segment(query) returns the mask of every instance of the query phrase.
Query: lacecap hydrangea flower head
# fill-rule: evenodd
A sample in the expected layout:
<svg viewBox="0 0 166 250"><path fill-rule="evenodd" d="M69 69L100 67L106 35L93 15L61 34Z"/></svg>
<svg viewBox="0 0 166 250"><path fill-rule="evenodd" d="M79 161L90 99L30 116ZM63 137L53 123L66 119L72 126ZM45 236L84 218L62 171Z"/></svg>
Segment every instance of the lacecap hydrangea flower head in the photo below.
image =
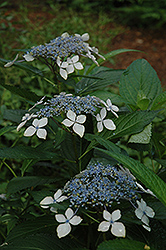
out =
<svg viewBox="0 0 166 250"><path fill-rule="evenodd" d="M57 233L59 238L64 237L71 232L71 225L79 225L82 221L82 217L76 215L80 208L85 209L86 212L90 209L94 209L98 212L103 214L104 221L100 222L98 226L98 231L103 232L110 230L113 235L117 237L125 237L126 233L126 229L123 223L119 221L122 215L120 209L113 210L112 207L115 205L121 207L122 202L128 201L135 209L136 207L135 214L143 223L143 227L149 231L150 231L148 216L152 218L155 214L152 208L148 207L142 198L141 203L137 200L141 197L139 193L140 192L135 177L127 170L120 166L113 166L109 164L104 164L100 162L90 163L86 169L78 174L69 181L66 184L63 189L56 192L54 196L57 196L57 193L61 195L58 201L54 201L52 197L45 197L40 204L42 207L46 208L51 206L51 211L57 213L56 209L52 210L53 203L58 202L63 202L67 200L69 204L69 208L65 211L65 215L56 213L55 218L60 224L57 228ZM136 206L138 204L138 209Z"/></svg>
<svg viewBox="0 0 166 250"><path fill-rule="evenodd" d="M76 70L82 70L83 66L81 62L79 62L80 56L86 57L91 59L95 63L99 66L95 56L98 56L105 60L103 56L98 53L98 49L90 46L87 42L89 39L89 34L87 33L80 35L78 34L70 35L66 32L56 38L51 40L43 45L34 46L26 52L23 56L25 61L30 62L37 59L48 65L51 65L51 68L55 70L57 66L59 69L59 73L63 79L67 80L69 74L73 73ZM14 60L5 64L5 67L9 67L13 65L16 61L18 57L18 54ZM21 60L17 62L22 62Z"/></svg>
<svg viewBox="0 0 166 250"><path fill-rule="evenodd" d="M18 132L31 118L35 118L30 127L28 127L24 133L24 136L32 136L36 133L37 136L42 139L46 139L47 133L46 128L42 128L48 124L49 117L55 121L57 116L61 117L65 115L66 117L60 124L58 120L57 122L61 128L64 126L68 128L67 132L75 133L82 138L85 132L85 127L84 125L87 120L89 114L95 118L97 129L99 133L103 131L103 129L114 130L117 128L113 120L106 118L108 112L112 113L113 118L115 115L118 119L117 111L118 113L119 109L117 106L113 105L109 98L106 102L110 104L109 109L107 104L103 101L97 97L88 95L86 96L75 96L71 94L66 94L65 92L61 92L59 95L55 95L53 98L49 99L44 102L44 96L31 108L29 110L30 113L26 113L23 117L21 123L18 125L17 130ZM31 111L39 105L44 106L37 111L35 112Z"/></svg>

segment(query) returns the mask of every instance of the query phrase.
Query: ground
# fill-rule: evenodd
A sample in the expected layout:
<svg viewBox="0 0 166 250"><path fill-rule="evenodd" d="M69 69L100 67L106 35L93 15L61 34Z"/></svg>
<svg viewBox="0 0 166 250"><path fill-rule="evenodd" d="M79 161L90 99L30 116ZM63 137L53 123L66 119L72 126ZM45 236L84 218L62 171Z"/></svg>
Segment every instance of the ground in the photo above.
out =
<svg viewBox="0 0 166 250"><path fill-rule="evenodd" d="M143 51L145 53L139 53L135 52L125 53L118 56L117 55L116 61L116 65L112 66L112 67L117 69L121 68L125 68L129 66L133 61L137 59L142 58L146 59L157 72L158 75L161 81L162 85L163 88L166 89L166 34L163 29L159 31L146 29L141 29L135 28L133 29L129 29L126 31L118 35L113 39L111 49L113 50L122 48L135 49Z"/></svg>

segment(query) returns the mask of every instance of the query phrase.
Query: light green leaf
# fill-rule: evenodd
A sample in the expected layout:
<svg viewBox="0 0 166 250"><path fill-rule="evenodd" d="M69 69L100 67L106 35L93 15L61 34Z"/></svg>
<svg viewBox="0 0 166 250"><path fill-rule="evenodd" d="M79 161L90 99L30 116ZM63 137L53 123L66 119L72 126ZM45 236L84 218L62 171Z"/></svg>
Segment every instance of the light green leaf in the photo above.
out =
<svg viewBox="0 0 166 250"><path fill-rule="evenodd" d="M151 138L151 134L152 124L149 124L149 125L145 127L143 131L137 134L132 135L129 140L128 142L134 143L138 143L147 144L149 143Z"/></svg>
<svg viewBox="0 0 166 250"><path fill-rule="evenodd" d="M118 154L112 151L105 150L97 148L99 150L109 155L122 164L130 170L131 170L134 176L139 180L156 195L161 202L166 206L166 183L151 170L147 167L138 161L131 158L122 154Z"/></svg>
<svg viewBox="0 0 166 250"><path fill-rule="evenodd" d="M125 239L114 239L116 240L111 240L103 242L98 246L97 250L141 250L145 249L146 243L133 240ZM148 248L151 250L156 250L152 247Z"/></svg>
<svg viewBox="0 0 166 250"><path fill-rule="evenodd" d="M137 108L138 104L137 103L137 99L139 91L143 91L142 92L147 100L148 98L152 104L154 100L162 91L160 81L155 71L148 62L144 59L138 59L131 64L122 75L120 81L120 86L119 88L120 94L123 98L124 102L132 107L133 107Z"/></svg>

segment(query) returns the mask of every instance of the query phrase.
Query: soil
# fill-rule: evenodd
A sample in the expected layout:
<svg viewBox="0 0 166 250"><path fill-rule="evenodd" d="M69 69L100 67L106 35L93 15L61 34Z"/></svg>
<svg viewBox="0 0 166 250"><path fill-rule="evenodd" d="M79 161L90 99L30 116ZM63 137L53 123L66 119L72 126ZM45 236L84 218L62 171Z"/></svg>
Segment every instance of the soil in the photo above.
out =
<svg viewBox="0 0 166 250"><path fill-rule="evenodd" d="M132 52L121 54L116 57L116 63L115 65L111 65L111 68L118 69L122 68L126 69L133 61L137 59L142 58L146 59L157 72L159 78L161 82L163 89L165 89L166 91L166 34L163 29L161 31L133 28L135 29L129 29L123 33L122 33L118 35L113 39L112 44L111 50L119 49L123 48L130 49L135 49L143 51L145 53L136 52Z"/></svg>

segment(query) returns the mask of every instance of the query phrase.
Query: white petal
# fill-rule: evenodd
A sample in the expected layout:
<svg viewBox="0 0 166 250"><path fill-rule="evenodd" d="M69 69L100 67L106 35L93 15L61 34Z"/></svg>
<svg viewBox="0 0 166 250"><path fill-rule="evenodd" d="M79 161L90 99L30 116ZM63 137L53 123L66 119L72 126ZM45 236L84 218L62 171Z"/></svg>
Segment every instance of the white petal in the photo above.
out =
<svg viewBox="0 0 166 250"><path fill-rule="evenodd" d="M68 67L68 63L66 62L62 62L60 67L63 68L67 68Z"/></svg>
<svg viewBox="0 0 166 250"><path fill-rule="evenodd" d="M81 223L82 219L80 216L74 216L71 220L70 218L70 223L73 225L77 225Z"/></svg>
<svg viewBox="0 0 166 250"><path fill-rule="evenodd" d="M108 107L112 106L112 103L110 99L106 99L108 100L106 102Z"/></svg>
<svg viewBox="0 0 166 250"><path fill-rule="evenodd" d="M70 208L68 208L65 213L66 216L69 221L70 219L74 214L73 210Z"/></svg>
<svg viewBox="0 0 166 250"><path fill-rule="evenodd" d="M62 125L63 124L67 127L69 127L73 125L74 123L75 122L68 119L64 119L66 120L62 121Z"/></svg>
<svg viewBox="0 0 166 250"><path fill-rule="evenodd" d="M101 119L103 120L106 116L107 113L106 108L102 108L100 112Z"/></svg>
<svg viewBox="0 0 166 250"><path fill-rule="evenodd" d="M98 122L102 121L102 120L99 114L96 115L96 119Z"/></svg>
<svg viewBox="0 0 166 250"><path fill-rule="evenodd" d="M66 70L65 70L61 68L60 69L60 73L61 77L65 79L66 80L68 75Z"/></svg>
<svg viewBox="0 0 166 250"><path fill-rule="evenodd" d="M145 210L146 213L148 217L153 218L155 214L155 213L151 207L147 206Z"/></svg>
<svg viewBox="0 0 166 250"><path fill-rule="evenodd" d="M83 41L88 41L89 39L89 34L88 33L84 33L81 37L82 37Z"/></svg>
<svg viewBox="0 0 166 250"><path fill-rule="evenodd" d="M121 213L119 209L118 209L114 211L113 210L112 216L112 220L115 221L116 221L121 218Z"/></svg>
<svg viewBox="0 0 166 250"><path fill-rule="evenodd" d="M60 238L64 237L70 233L71 229L71 227L69 223L64 223L66 224L60 224L57 228L56 230L57 232L58 237Z"/></svg>
<svg viewBox="0 0 166 250"><path fill-rule="evenodd" d="M143 215L141 219L142 222L148 226L149 226L149 220L147 216L145 215Z"/></svg>
<svg viewBox="0 0 166 250"><path fill-rule="evenodd" d="M113 105L112 106L112 110L115 110L113 111L118 112L119 110L119 108L117 106Z"/></svg>
<svg viewBox="0 0 166 250"><path fill-rule="evenodd" d="M141 202L137 201L137 205L138 204L140 209L143 211L145 210L147 206L145 201L142 199L141 198Z"/></svg>
<svg viewBox="0 0 166 250"><path fill-rule="evenodd" d="M99 224L98 231L100 231L105 232L109 230L111 224L109 224L111 223L107 221L103 221Z"/></svg>
<svg viewBox="0 0 166 250"><path fill-rule="evenodd" d="M69 37L69 36L68 32L65 32L60 36L64 38Z"/></svg>
<svg viewBox="0 0 166 250"><path fill-rule="evenodd" d="M17 127L17 131L18 131L24 126L27 121L26 119L25 121L21 122Z"/></svg>
<svg viewBox="0 0 166 250"><path fill-rule="evenodd" d="M107 128L109 130L115 130L116 128L116 127L113 121L109 119L105 119L103 122L103 123L106 129Z"/></svg>
<svg viewBox="0 0 166 250"><path fill-rule="evenodd" d="M48 132L44 129L38 129L36 134L39 138L44 139L46 139L47 133Z"/></svg>
<svg viewBox="0 0 166 250"><path fill-rule="evenodd" d="M38 127L39 125L39 120L37 118L33 120L32 124L34 127Z"/></svg>
<svg viewBox="0 0 166 250"><path fill-rule="evenodd" d="M83 124L86 120L86 116L84 115L78 115L76 119L76 122L79 123Z"/></svg>
<svg viewBox="0 0 166 250"><path fill-rule="evenodd" d="M97 125L98 132L101 132L103 130L103 126L102 122L98 122Z"/></svg>
<svg viewBox="0 0 166 250"><path fill-rule="evenodd" d="M59 57L58 57L56 61L56 62L60 68L62 62L61 61Z"/></svg>
<svg viewBox="0 0 166 250"><path fill-rule="evenodd" d="M151 229L150 227L143 224L142 226L147 230L148 230L150 233Z"/></svg>
<svg viewBox="0 0 166 250"><path fill-rule="evenodd" d="M56 201L62 194L62 193L61 189L58 189L56 193L54 195L54 200Z"/></svg>
<svg viewBox="0 0 166 250"><path fill-rule="evenodd" d="M71 59L74 64L77 62L78 62L79 58L79 57L80 56L76 55L71 58Z"/></svg>
<svg viewBox="0 0 166 250"><path fill-rule="evenodd" d="M74 67L78 70L82 70L83 68L83 66L81 62L78 62L74 64Z"/></svg>
<svg viewBox="0 0 166 250"><path fill-rule="evenodd" d="M57 201L58 202L62 202L68 198L67 196L62 196L58 198Z"/></svg>
<svg viewBox="0 0 166 250"><path fill-rule="evenodd" d="M37 129L32 126L31 126L27 128L24 133L25 134L23 135L28 137L34 135L36 131L36 130Z"/></svg>
<svg viewBox="0 0 166 250"><path fill-rule="evenodd" d="M74 68L73 64L72 64L68 65L68 67L66 69L69 75L70 74L74 72Z"/></svg>
<svg viewBox="0 0 166 250"><path fill-rule="evenodd" d="M139 208L138 207L135 211L135 215L136 215L138 219L141 219L143 215L143 211Z"/></svg>
<svg viewBox="0 0 166 250"><path fill-rule="evenodd" d="M46 118L41 118L39 121L39 125L37 126L41 127L45 127L43 126L47 125L48 121L48 118L44 117Z"/></svg>
<svg viewBox="0 0 166 250"><path fill-rule="evenodd" d="M66 222L66 217L62 214L56 214L55 217L56 220L60 223Z"/></svg>
<svg viewBox="0 0 166 250"><path fill-rule="evenodd" d="M67 113L67 116L70 120L75 122L76 118L76 114L72 111L70 109Z"/></svg>
<svg viewBox="0 0 166 250"><path fill-rule="evenodd" d="M110 213L106 210L104 210L103 213L103 218L108 221L110 222L112 217Z"/></svg>
<svg viewBox="0 0 166 250"><path fill-rule="evenodd" d="M73 128L74 132L80 136L82 139L83 136L85 131L85 127L84 126L77 123L76 122L73 126Z"/></svg>
<svg viewBox="0 0 166 250"><path fill-rule="evenodd" d="M50 211L54 213L57 213L57 209L53 207L50 207Z"/></svg>
<svg viewBox="0 0 166 250"><path fill-rule="evenodd" d="M29 62L29 61L33 61L35 58L29 53L25 55L23 55L23 56L25 60Z"/></svg>
<svg viewBox="0 0 166 250"><path fill-rule="evenodd" d="M5 64L4 67L9 67L13 65L14 63L18 58L19 54L17 54L15 58L13 58L15 59Z"/></svg>
<svg viewBox="0 0 166 250"><path fill-rule="evenodd" d="M53 199L51 196L47 196L49 197L45 197L40 203L40 206L43 208L49 208L48 204L52 204L54 200Z"/></svg>
<svg viewBox="0 0 166 250"><path fill-rule="evenodd" d="M114 222L111 229L111 233L115 236L120 237L125 237L126 233L125 226L124 227L123 223L119 222L115 222L115 224Z"/></svg>

